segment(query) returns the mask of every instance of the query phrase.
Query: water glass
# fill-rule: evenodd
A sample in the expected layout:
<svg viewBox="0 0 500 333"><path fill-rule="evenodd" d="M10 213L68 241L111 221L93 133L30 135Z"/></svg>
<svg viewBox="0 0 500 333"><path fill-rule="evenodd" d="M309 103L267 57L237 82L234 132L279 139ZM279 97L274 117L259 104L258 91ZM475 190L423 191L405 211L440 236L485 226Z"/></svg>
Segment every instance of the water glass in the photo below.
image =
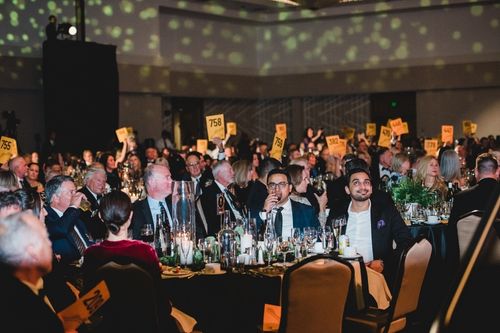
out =
<svg viewBox="0 0 500 333"><path fill-rule="evenodd" d="M141 227L140 236L141 236L141 240L147 243L153 247L154 247L154 233L153 226L150 224L145 224Z"/></svg>

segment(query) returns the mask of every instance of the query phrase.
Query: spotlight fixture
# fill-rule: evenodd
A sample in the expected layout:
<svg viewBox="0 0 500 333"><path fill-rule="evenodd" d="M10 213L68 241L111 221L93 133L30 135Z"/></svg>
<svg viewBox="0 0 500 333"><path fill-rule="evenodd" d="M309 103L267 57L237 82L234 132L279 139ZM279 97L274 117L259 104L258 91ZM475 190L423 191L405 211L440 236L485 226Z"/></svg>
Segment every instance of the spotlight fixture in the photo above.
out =
<svg viewBox="0 0 500 333"><path fill-rule="evenodd" d="M58 28L57 33L61 35L63 36L61 37L70 36L74 36L77 34L77 30L75 26L74 26L69 23L62 23L58 25Z"/></svg>

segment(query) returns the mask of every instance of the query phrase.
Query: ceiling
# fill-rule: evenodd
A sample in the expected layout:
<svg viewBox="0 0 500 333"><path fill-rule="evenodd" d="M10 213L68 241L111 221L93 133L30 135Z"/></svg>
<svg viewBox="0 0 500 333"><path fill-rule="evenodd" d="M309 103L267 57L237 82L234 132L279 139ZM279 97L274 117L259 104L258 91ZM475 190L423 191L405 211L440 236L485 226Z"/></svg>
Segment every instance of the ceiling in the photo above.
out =
<svg viewBox="0 0 500 333"><path fill-rule="evenodd" d="M195 0L196 2L205 3L218 4L228 9L243 10L251 12L269 13L282 11L299 10L307 9L314 10L340 5L350 2L374 2L367 0Z"/></svg>

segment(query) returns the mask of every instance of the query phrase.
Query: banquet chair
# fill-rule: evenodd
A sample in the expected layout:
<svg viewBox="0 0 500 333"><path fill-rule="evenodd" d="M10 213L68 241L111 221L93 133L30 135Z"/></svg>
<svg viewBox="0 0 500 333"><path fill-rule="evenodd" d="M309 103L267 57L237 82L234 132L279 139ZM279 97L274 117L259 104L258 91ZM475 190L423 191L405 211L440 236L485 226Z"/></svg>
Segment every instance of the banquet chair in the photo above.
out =
<svg viewBox="0 0 500 333"><path fill-rule="evenodd" d="M344 328L349 332L397 332L402 330L406 327L407 321L407 315L415 311L419 303L420 293L432 252L432 247L429 241L424 238L420 238L412 245L404 249L401 253L397 267L395 282L392 292L392 299L390 305L387 309L383 310L371 307L362 312L346 316L344 324Z"/></svg>
<svg viewBox="0 0 500 333"><path fill-rule="evenodd" d="M457 232L459 249L460 257L460 261L462 261L467 251L471 244L472 240L481 220L482 212L478 210L474 210L461 216L456 223Z"/></svg>
<svg viewBox="0 0 500 333"><path fill-rule="evenodd" d="M98 333L116 332L133 333L147 332L152 333L160 332L160 326L157 311L156 293L153 281L150 274L135 264L129 264L123 265L113 262L109 262L97 269L93 280L97 281L104 280L108 287L110 294L110 299L97 311L97 315L103 319L100 322L92 331Z"/></svg>
<svg viewBox="0 0 500 333"><path fill-rule="evenodd" d="M309 332L334 333L342 331L342 322L349 291L353 289L353 279L354 273L353 268L349 262L326 255L317 255L306 259L288 269L284 274L282 288L282 305L279 332L284 333L298 333Z"/></svg>

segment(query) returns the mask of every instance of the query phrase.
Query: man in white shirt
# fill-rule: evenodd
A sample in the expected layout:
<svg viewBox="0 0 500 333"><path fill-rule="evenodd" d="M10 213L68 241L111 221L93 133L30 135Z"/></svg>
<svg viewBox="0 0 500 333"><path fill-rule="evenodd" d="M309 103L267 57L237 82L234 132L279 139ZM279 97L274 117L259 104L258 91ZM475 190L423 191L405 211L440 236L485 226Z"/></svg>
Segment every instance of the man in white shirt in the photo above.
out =
<svg viewBox="0 0 500 333"><path fill-rule="evenodd" d="M372 194L372 184L370 175L368 170L361 168L355 168L348 171L347 178L348 183L345 189L346 193L350 196L351 200L343 213L347 215L347 225L345 229L345 233L349 237L350 245L356 248L357 252L362 255L366 265L376 271L385 274L387 282L392 274L394 249L393 248L393 240L396 244L398 249L411 243L412 237L408 228L405 224L393 203L386 202L382 205L378 202L369 200Z"/></svg>

